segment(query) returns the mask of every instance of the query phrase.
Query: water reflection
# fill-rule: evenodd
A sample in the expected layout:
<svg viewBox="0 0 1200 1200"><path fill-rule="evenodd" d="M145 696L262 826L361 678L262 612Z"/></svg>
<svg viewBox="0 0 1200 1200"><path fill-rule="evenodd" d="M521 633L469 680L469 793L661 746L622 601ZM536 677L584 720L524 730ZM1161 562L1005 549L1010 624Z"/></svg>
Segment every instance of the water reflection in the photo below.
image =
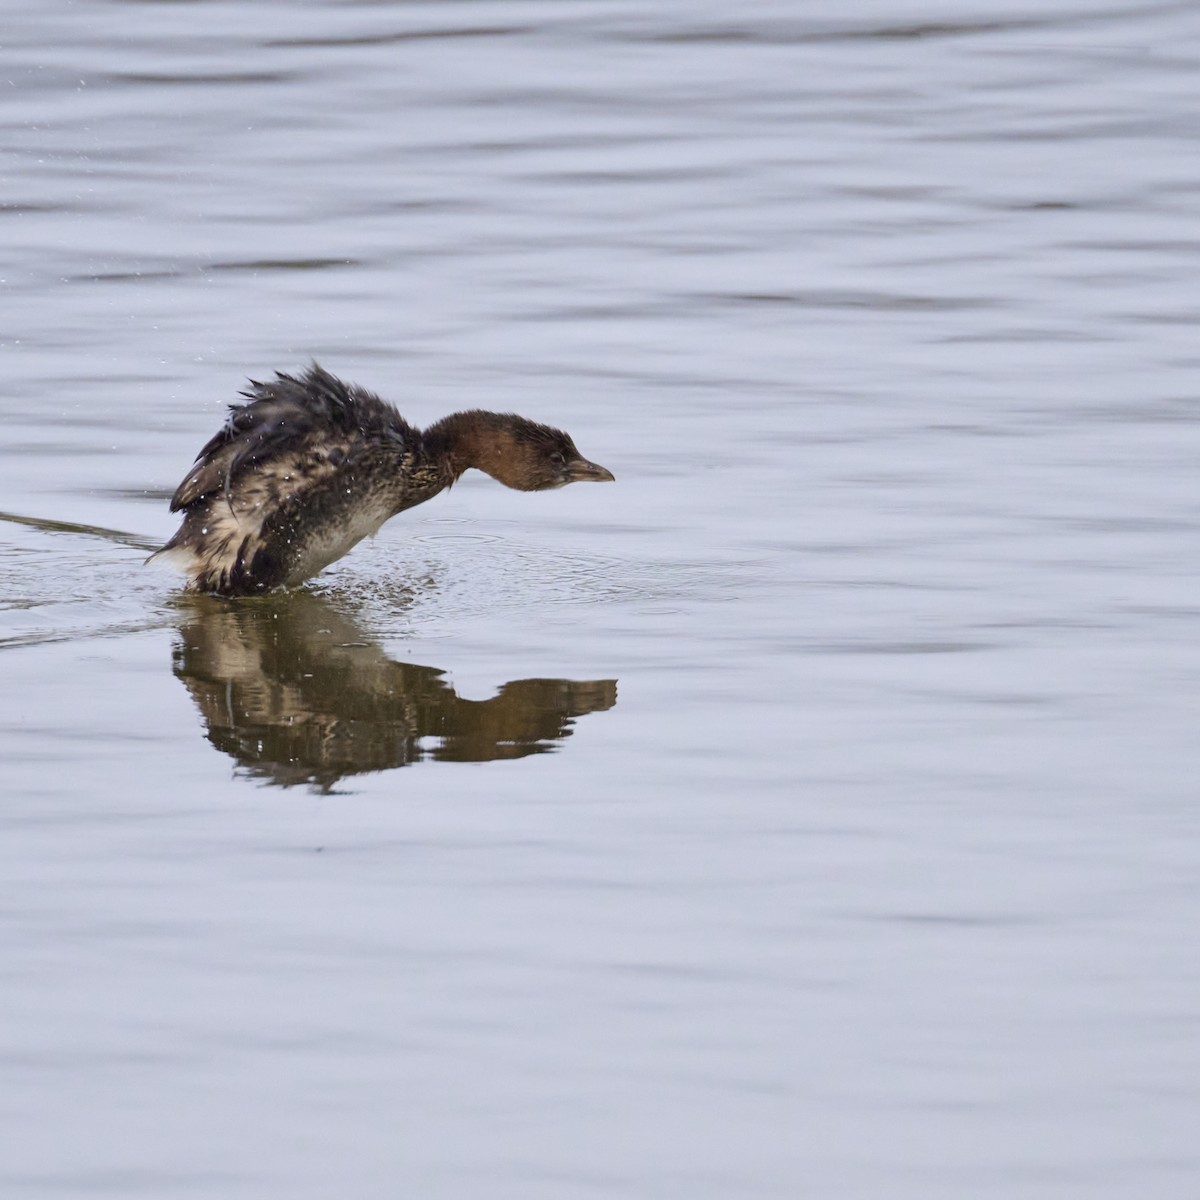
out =
<svg viewBox="0 0 1200 1200"><path fill-rule="evenodd" d="M506 683L491 700L473 701L459 697L438 668L392 661L347 614L316 595L299 592L234 603L207 598L189 599L174 654L174 669L200 708L211 744L234 758L248 774L285 787L305 783L326 791L348 775L409 765L420 760L475 761L516 758L551 750L570 734L575 717L612 708L616 701L616 680L522 679Z"/></svg>

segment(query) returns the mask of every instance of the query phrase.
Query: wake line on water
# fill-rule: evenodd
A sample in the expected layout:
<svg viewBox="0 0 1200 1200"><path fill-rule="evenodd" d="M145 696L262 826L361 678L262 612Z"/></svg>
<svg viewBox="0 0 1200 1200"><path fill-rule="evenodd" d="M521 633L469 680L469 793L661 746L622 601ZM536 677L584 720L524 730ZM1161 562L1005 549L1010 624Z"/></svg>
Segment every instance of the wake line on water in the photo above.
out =
<svg viewBox="0 0 1200 1200"><path fill-rule="evenodd" d="M12 513L0 512L0 521L16 524L48 532L92 536L117 544L125 545L135 549L152 552L160 548L161 543L157 540L126 532L92 525L33 517Z"/></svg>
<svg viewBox="0 0 1200 1200"><path fill-rule="evenodd" d="M60 642L70 642L99 637L118 636L161 627L171 622L162 612L156 612L152 617L88 623L84 626L54 627L20 631L14 633L0 632L0 651ZM40 532L88 537L145 553L158 549L158 541L136 534L88 524L35 517L0 511L0 522L30 528ZM36 607L53 600L56 612L62 605L83 601L86 597L78 590L78 577L72 574L65 582L60 578L51 596L45 595L31 579L21 575L14 578L10 571L4 581L7 586L0 595L0 613ZM91 585L86 598L92 606L99 600L109 602L113 597L104 595L104 588L95 589L95 579L89 577Z"/></svg>

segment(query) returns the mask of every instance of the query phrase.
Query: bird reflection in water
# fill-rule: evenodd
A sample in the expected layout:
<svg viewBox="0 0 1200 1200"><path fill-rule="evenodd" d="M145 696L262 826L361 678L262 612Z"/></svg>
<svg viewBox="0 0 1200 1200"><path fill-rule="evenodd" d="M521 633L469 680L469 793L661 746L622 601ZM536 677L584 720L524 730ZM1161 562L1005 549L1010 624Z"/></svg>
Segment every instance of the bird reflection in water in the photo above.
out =
<svg viewBox="0 0 1200 1200"><path fill-rule="evenodd" d="M569 735L575 718L615 706L616 680L521 679L505 684L491 700L473 701L459 697L439 669L393 661L343 612L315 594L292 591L236 604L203 596L187 600L172 664L201 711L211 744L234 758L249 775L283 786L308 784L326 792L346 776L404 766L426 759L471 762L516 758L552 750Z"/></svg>

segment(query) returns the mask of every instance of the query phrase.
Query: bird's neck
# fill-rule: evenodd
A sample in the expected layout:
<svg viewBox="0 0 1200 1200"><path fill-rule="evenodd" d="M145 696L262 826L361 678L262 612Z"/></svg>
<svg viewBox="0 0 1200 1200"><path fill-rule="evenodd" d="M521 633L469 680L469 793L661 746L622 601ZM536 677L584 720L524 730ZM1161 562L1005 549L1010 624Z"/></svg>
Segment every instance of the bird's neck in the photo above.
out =
<svg viewBox="0 0 1200 1200"><path fill-rule="evenodd" d="M453 483L468 469L475 468L496 477L510 430L512 418L507 415L479 410L452 413L423 431L422 440L425 460L435 467L447 486Z"/></svg>

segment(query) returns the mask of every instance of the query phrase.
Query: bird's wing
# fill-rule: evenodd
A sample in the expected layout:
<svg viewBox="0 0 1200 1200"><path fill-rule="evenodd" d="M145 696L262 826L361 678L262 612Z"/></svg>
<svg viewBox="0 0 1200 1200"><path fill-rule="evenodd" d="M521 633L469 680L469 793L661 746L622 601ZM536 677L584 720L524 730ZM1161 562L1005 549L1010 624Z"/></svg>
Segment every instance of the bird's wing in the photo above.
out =
<svg viewBox="0 0 1200 1200"><path fill-rule="evenodd" d="M311 426L298 406L286 400L265 398L246 405L232 406L224 426L202 448L193 467L180 484L171 501L171 512L184 509L214 492L228 491L239 474L272 457L279 457L311 439Z"/></svg>

